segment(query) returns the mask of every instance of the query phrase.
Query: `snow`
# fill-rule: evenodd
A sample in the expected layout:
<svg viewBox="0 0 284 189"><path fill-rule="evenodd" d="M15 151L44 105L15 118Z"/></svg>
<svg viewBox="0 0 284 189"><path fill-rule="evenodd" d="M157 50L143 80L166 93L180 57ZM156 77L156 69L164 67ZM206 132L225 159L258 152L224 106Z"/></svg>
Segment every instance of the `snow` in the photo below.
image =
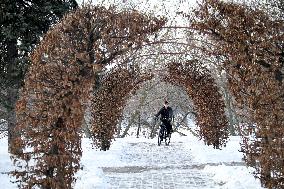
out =
<svg viewBox="0 0 284 189"><path fill-rule="evenodd" d="M242 153L238 153L238 150L240 150L239 143L241 139L240 137L236 136L231 136L229 141L226 145L226 147L221 150L215 149L213 147L204 145L202 141L198 140L198 138L192 138L186 139L183 141L192 144L196 144L194 145L187 145L186 147L193 152L195 156L194 159L200 163L211 163L232 162L241 162L243 157Z"/></svg>
<svg viewBox="0 0 284 189"><path fill-rule="evenodd" d="M252 172L252 169L249 169L243 166L242 167L238 166L229 167L222 164L223 165L213 166L206 166L204 170L204 171L209 173L213 178L215 182L220 184L222 189L261 189L260 182L254 178L252 176L250 172Z"/></svg>
<svg viewBox="0 0 284 189"><path fill-rule="evenodd" d="M139 175L143 174L149 168L148 173L158 175L168 174L166 171L174 173L180 169L179 174L183 172L187 174L198 172L204 180L212 180L210 188L233 189L261 189L259 180L255 179L252 174L253 169L246 167L242 159L242 153L238 152L239 148L240 137L231 137L226 147L221 150L214 149L210 146L205 146L204 143L192 135L186 130L179 130L188 136L181 136L177 133L173 133L170 146L156 146L157 139L138 138L131 136L124 138L116 138L109 151L101 151L93 148L89 139L85 138L82 141L83 156L81 160L82 170L79 170L76 174L77 181L74 186L75 189L93 189L91 188L105 189L112 188L110 182L112 177L121 176L121 172L116 173L112 171L111 176L104 172L103 168L120 169L126 171L122 168L140 168ZM0 178L1 188L10 189L14 189L18 187L14 184L8 181L14 178L9 177L6 173L13 170L13 166L7 151L7 137L0 140ZM132 170L128 172L124 172L124 178L131 179L139 174ZM177 168L183 164L191 165L187 168ZM170 159L166 159L168 153L170 153ZM191 168L194 166L199 166L199 169ZM176 188L184 188L182 187L175 184Z"/></svg>
<svg viewBox="0 0 284 189"><path fill-rule="evenodd" d="M16 189L17 187L16 185L11 183L10 180L13 180L13 178L9 178L9 176L5 173L7 173L12 170L13 170L13 166L8 153L8 148L7 137L5 137L0 139L0 178L1 188L6 189L14 188ZM3 174L4 173L6 174Z"/></svg>

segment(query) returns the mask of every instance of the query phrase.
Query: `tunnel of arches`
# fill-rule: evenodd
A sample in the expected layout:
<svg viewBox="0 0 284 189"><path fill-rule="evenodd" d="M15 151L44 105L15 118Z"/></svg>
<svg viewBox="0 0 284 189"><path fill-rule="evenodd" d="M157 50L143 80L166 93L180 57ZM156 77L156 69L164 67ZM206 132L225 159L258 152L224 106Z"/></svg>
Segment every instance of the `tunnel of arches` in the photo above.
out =
<svg viewBox="0 0 284 189"><path fill-rule="evenodd" d="M228 124L224 108L225 106L222 97L214 80L207 69L201 65L198 61L190 61L183 63L171 63L165 68L169 70L160 77L161 81L182 87L194 104L194 110L196 118L196 122L199 129L199 135L207 145L213 145L214 148L219 148L225 145L228 134ZM103 77L101 86L95 94L91 104L92 120L90 128L90 134L94 140L96 146L106 151L110 146L111 142L117 131L117 126L121 116L127 100L133 94L147 81L153 79L153 74L149 73L142 73L139 69L115 68Z"/></svg>
<svg viewBox="0 0 284 189"><path fill-rule="evenodd" d="M165 18L157 18L141 14L136 11L119 11L112 7L108 8L87 6L65 16L63 20L48 32L31 56L31 66L25 80L25 84L21 92L21 96L17 103L17 125L16 130L22 134L14 142L13 148L20 149L21 153L12 155L17 169L13 173L18 179L19 185L23 188L30 188L36 186L44 188L72 188L75 173L80 167L82 127L85 112L89 104L92 104L89 108L93 119L90 131L95 145L103 150L108 149L116 131L117 123L128 98L139 88L143 82L150 80L154 77L152 72L146 72L138 66L130 66L122 61L130 53L143 47L144 43L148 42L153 34L157 33L166 22ZM224 110L225 106L218 88L208 69L200 62L195 61L175 62L168 63L164 67L166 73L161 76L163 81L182 87L193 101L196 114L197 125L200 131L200 136L206 144L211 145L215 148L220 148L225 145L228 135L227 121ZM122 62L119 66L112 66L114 59Z"/></svg>

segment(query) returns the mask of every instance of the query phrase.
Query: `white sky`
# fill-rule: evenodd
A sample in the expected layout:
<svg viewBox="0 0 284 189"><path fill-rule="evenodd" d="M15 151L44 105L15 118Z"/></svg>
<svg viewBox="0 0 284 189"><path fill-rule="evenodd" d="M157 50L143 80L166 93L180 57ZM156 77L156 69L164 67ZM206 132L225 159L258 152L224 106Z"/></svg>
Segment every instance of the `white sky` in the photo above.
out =
<svg viewBox="0 0 284 189"><path fill-rule="evenodd" d="M190 8L196 4L196 0L94 0L92 4L105 5L103 6L115 5L120 8L133 8L142 11L142 12L151 13L157 16L165 16L170 20L176 20L176 12L188 12ZM78 4L80 4L83 2L88 2L88 0L77 0Z"/></svg>

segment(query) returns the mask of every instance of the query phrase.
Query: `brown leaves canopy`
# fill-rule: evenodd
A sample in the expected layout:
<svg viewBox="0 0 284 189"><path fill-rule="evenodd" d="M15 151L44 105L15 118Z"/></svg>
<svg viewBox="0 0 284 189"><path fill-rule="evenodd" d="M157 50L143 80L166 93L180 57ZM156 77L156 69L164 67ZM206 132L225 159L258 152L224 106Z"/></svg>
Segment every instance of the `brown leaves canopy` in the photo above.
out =
<svg viewBox="0 0 284 189"><path fill-rule="evenodd" d="M185 88L189 96L193 100L194 108L197 114L197 125L199 128L200 137L204 139L204 142L208 145L213 145L214 148L219 148L225 145L228 137L228 122L224 111L225 105L221 95L215 82L206 68L201 66L199 62L194 61L190 61L182 64L178 63L173 63L169 65L169 75L167 79L169 81L176 85L179 85Z"/></svg>
<svg viewBox="0 0 284 189"><path fill-rule="evenodd" d="M73 175L80 167L79 163L82 151L81 146L81 136L80 132L84 114L86 101L90 98L90 94L97 74L102 68L120 55L132 49L139 48L143 42L147 41L148 35L158 30L165 22L165 20L142 15L136 11L118 11L112 7L108 9L101 7L87 6L65 16L61 22L50 29L40 44L31 56L32 65L25 79L25 84L22 90L20 99L17 104L17 131L22 134L15 144L19 147L23 148L23 152L14 157L19 167L14 174L20 181L20 187L25 188L31 188L36 186L44 188L71 188L74 179ZM113 99L110 98L105 101L106 104Z"/></svg>
<svg viewBox="0 0 284 189"><path fill-rule="evenodd" d="M244 150L246 154L247 161L257 169L256 174L261 180L264 185L269 188L284 188L284 166L283 162L284 142L283 138L284 132L284 86L283 82L284 64L283 43L284 39L283 32L284 27L283 22L273 20L265 12L241 5L232 3L227 3L217 0L205 0L195 12L192 22L192 26L216 46L212 48L205 48L204 53L212 57L219 58L222 62L223 68L228 72L230 89L235 98L238 106L242 109L246 108L248 111L246 115L254 124L250 128L254 127L253 132L254 137L253 141L244 140Z"/></svg>
<svg viewBox="0 0 284 189"><path fill-rule="evenodd" d="M119 119L122 114L123 109L125 105L126 101L130 94L135 92L138 88L140 83L150 79L152 75L144 74L140 74L140 70L128 69L124 68L120 67L121 68L115 68L105 75L102 80L102 84L94 95L94 97L92 100L92 109L93 123L91 128L92 136L93 137L95 146L103 150L108 150L110 146L111 142L116 131L116 127Z"/></svg>

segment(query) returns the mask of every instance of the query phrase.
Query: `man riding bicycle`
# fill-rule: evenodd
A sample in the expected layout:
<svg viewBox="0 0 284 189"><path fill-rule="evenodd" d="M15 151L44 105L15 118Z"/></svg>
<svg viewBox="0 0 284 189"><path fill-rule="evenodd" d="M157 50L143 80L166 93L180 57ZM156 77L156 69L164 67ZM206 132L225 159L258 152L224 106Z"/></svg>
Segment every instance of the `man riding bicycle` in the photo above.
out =
<svg viewBox="0 0 284 189"><path fill-rule="evenodd" d="M167 132L169 135L172 131L172 127L171 122L173 118L173 111L171 107L169 107L168 103L169 102L165 100L164 105L155 116L157 120L160 114L161 115L160 119L165 126L166 126Z"/></svg>

